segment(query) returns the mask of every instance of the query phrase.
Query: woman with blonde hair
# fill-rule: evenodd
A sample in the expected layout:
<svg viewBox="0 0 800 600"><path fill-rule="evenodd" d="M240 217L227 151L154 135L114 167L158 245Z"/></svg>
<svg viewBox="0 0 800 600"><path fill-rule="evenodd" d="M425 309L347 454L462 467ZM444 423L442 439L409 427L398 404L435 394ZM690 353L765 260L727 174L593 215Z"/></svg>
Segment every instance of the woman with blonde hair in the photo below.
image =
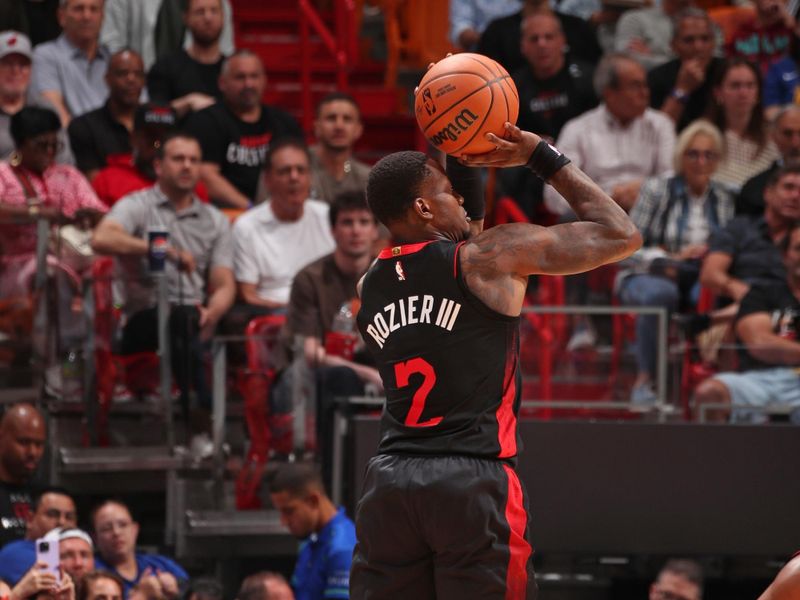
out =
<svg viewBox="0 0 800 600"><path fill-rule="evenodd" d="M623 303L630 306L663 307L671 311L695 304L701 259L707 250L707 242L713 232L722 227L735 215L732 194L723 185L712 179L719 165L723 149L723 139L719 130L707 120L698 120L686 127L678 137L674 157L675 175L657 177L646 180L630 215L643 236L643 247L623 264L617 281L618 294ZM652 385L656 368L657 330L657 317L640 315L637 319L636 336L638 374L632 390L631 401L638 405L648 405L656 401Z"/></svg>

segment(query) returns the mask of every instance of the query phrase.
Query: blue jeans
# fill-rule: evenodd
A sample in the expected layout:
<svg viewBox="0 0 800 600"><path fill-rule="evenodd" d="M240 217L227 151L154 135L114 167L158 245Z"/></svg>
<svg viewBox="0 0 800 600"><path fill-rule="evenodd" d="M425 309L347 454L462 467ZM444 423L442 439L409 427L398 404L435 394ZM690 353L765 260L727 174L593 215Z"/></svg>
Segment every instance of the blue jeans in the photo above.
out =
<svg viewBox="0 0 800 600"><path fill-rule="evenodd" d="M680 296L678 285L671 280L663 277L646 274L628 276L623 282L619 292L619 296L623 304L628 306L663 307L670 311L677 310ZM637 365L640 372L648 372L651 377L655 377L656 367L658 324L658 317L654 315L638 315L636 323L636 340L635 344Z"/></svg>

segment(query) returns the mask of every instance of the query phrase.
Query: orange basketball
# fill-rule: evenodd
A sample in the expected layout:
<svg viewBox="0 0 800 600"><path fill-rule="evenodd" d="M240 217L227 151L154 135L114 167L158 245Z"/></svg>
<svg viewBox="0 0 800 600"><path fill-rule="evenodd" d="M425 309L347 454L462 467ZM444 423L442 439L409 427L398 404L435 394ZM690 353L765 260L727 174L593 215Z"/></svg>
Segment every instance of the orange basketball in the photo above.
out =
<svg viewBox="0 0 800 600"><path fill-rule="evenodd" d="M519 110L519 99L515 84L506 70L495 61L483 55L472 53L460 53L448 57L436 63L423 77L416 92L415 105L416 119L423 133L432 145L450 155L478 154L494 150L495 146L485 139L485 133L490 132L502 138L505 121L515 124Z"/></svg>

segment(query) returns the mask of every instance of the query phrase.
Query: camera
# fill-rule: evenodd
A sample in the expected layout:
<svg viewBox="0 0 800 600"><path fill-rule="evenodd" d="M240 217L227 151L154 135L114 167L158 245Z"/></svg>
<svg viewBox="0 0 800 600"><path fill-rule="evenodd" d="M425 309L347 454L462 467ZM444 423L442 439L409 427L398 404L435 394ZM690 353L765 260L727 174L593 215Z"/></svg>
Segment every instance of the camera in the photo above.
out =
<svg viewBox="0 0 800 600"><path fill-rule="evenodd" d="M48 552L50 547L49 542L45 541L43 541L39 543L39 551L43 553L44 553Z"/></svg>

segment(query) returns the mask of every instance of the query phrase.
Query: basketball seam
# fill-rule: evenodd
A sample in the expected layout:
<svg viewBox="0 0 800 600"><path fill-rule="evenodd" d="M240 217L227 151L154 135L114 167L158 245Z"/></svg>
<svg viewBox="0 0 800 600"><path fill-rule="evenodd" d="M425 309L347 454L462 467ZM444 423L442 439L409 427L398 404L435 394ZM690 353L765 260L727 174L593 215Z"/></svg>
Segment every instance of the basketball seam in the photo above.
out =
<svg viewBox="0 0 800 600"><path fill-rule="evenodd" d="M491 89L490 85L499 82L506 78L510 78L509 74L504 76L499 77L489 81L485 81L484 85L461 98L442 111L440 115L427 124L423 132L427 137L427 130L449 111L456 106L488 86Z"/></svg>

